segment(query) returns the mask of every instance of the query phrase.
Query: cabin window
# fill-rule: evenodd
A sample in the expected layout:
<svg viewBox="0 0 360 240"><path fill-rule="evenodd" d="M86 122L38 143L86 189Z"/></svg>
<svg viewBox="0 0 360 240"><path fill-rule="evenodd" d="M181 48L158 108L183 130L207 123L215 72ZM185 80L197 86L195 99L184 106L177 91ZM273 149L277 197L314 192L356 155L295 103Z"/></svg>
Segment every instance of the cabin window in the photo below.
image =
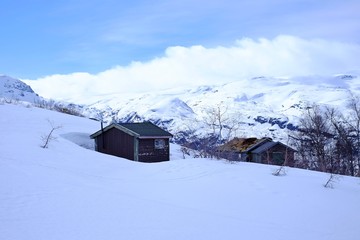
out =
<svg viewBox="0 0 360 240"><path fill-rule="evenodd" d="M155 149L164 149L165 147L165 140L163 139L155 139Z"/></svg>
<svg viewBox="0 0 360 240"><path fill-rule="evenodd" d="M283 152L274 152L272 153L273 163L277 165L281 165L283 164L285 160L285 156Z"/></svg>

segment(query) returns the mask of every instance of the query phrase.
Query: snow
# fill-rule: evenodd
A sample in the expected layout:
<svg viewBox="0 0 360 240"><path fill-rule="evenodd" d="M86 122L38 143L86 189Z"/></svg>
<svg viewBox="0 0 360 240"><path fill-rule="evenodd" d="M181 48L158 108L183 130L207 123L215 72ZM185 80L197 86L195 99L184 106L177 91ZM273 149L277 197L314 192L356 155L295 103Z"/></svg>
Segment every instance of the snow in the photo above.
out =
<svg viewBox="0 0 360 240"><path fill-rule="evenodd" d="M5 75L0 75L0 100L5 99L15 101L24 101L33 103L40 102L42 99L32 90L30 86L21 81L17 79L15 79Z"/></svg>
<svg viewBox="0 0 360 240"><path fill-rule="evenodd" d="M171 161L151 164L140 163L98 153L89 149L91 145L87 136L100 128L99 123L95 121L37 108L18 105L2 104L0 108L0 239L9 240L30 240L125 239L182 239L218 239L337 240L341 239L358 240L358 217L360 210L360 178L342 177L335 184L333 189L323 188L329 175L323 173L287 168L286 176L276 177L271 174L274 170L274 166L246 163L232 164L222 160L183 158L178 145L171 145ZM62 127L54 132L56 139L50 142L49 148L45 149L41 148L41 136L48 133L51 129L50 123Z"/></svg>

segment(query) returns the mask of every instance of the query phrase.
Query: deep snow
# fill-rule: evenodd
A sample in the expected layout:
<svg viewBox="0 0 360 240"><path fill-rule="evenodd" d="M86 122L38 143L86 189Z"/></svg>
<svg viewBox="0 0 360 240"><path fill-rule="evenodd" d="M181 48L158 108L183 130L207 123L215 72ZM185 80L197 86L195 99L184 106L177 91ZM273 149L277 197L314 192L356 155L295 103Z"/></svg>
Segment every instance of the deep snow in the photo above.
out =
<svg viewBox="0 0 360 240"><path fill-rule="evenodd" d="M170 162L150 164L139 163L98 153L86 148L91 148L91 142L86 136L98 130L99 122L41 109L16 105L2 104L0 110L0 240L45 240L152 239L160 240L221 239L328 240L359 240L358 219L360 211L360 178L341 177L332 189L323 188L329 175L323 173L287 168L287 176L277 177L273 176L274 166L245 163L232 164L221 160L183 158L178 146L172 145ZM63 127L55 131L56 140L52 141L47 149L41 148L41 136L49 132L51 128L49 122Z"/></svg>

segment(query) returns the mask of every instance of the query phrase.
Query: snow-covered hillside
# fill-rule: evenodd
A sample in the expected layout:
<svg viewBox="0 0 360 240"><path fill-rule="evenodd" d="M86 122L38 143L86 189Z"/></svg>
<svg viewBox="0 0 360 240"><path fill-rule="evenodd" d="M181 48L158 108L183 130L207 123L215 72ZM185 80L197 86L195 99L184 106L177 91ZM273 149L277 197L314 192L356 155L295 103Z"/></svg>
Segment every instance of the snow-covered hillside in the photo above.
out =
<svg viewBox="0 0 360 240"><path fill-rule="evenodd" d="M113 93L82 97L70 95L66 95L67 91L63 90L66 98L53 100L48 104L42 100L43 104L51 106L55 105L59 108L75 112L91 118L102 119L108 123L112 121L129 122L149 120L174 134L174 140L179 143L187 139L191 134L199 138L212 132L212 126L204 123L209 121L208 112L215 108L221 108L224 120L223 135L228 135L231 128L230 137L268 137L285 142L290 131L295 129L304 108L315 103L335 107L339 110L345 112L351 94L360 95L360 80L355 73L331 76L282 77L284 78L266 77L259 77L248 79L242 79L232 82L209 86L199 86L195 88L180 88L140 93L133 92L130 88L128 93L124 93L124 89L113 89ZM24 94L31 103L38 97L29 87L18 80L3 76L0 80L6 88L8 98L20 99ZM40 86L33 81L25 81L30 85L34 84L35 88ZM105 78L103 84L107 84ZM24 86L19 89L18 85Z"/></svg>
<svg viewBox="0 0 360 240"><path fill-rule="evenodd" d="M40 97L34 92L30 86L19 80L5 75L0 75L0 99L4 99L14 101L14 100L19 101L24 101L32 103L35 103L40 101Z"/></svg>
<svg viewBox="0 0 360 240"><path fill-rule="evenodd" d="M86 136L100 128L98 122L42 109L17 105L1 104L0 112L0 239L9 240L33 240L124 239L171 239L175 240L192 239L232 239L323 240L358 240L358 217L360 210L360 178L341 177L332 190L322 187L328 177L323 173L288 168L286 176L276 177L271 174L275 167L248 163L231 164L225 161L206 159L183 159L176 145L171 146L171 161L153 164L138 163L119 158L101 154L88 149L92 144ZM55 131L56 140L51 141L48 149L39 147L42 143L41 136L48 133L51 129L49 122L62 128Z"/></svg>
<svg viewBox="0 0 360 240"><path fill-rule="evenodd" d="M251 137L270 137L284 141L287 137L287 130L293 130L297 124L304 108L314 103L333 106L339 109L345 109L351 93L360 94L360 79L355 75L323 76L314 76L291 78L279 78L261 77L249 79L243 79L230 83L213 86L200 86L194 89L182 88L139 94L113 94L105 96L100 96L84 100L88 105L84 115L95 115L95 109L103 110L104 119L108 121L115 120L128 121L150 120L165 127L177 137L177 133L195 131L198 136L207 131L211 131L211 127L204 124L209 109L219 106L225 114L224 118L233 119L236 123L237 128L233 135Z"/></svg>

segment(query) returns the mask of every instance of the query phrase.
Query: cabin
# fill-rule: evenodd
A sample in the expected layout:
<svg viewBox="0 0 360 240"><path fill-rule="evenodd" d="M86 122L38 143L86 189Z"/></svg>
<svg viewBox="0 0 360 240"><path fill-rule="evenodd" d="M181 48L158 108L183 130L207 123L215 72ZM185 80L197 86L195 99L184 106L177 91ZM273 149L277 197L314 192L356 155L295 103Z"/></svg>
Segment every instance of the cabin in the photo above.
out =
<svg viewBox="0 0 360 240"><path fill-rule="evenodd" d="M294 157L296 150L280 142L274 141L270 138L263 138L259 139L255 138L234 138L228 142L218 148L219 155L224 158L235 161L242 161L275 165L279 165L294 166Z"/></svg>
<svg viewBox="0 0 360 240"><path fill-rule="evenodd" d="M170 157L170 146L169 141L172 136L173 135L150 122L144 122L140 123L113 123L106 127L101 129L89 137L95 140L95 150L99 152L116 156L139 162L154 162L169 161Z"/></svg>

